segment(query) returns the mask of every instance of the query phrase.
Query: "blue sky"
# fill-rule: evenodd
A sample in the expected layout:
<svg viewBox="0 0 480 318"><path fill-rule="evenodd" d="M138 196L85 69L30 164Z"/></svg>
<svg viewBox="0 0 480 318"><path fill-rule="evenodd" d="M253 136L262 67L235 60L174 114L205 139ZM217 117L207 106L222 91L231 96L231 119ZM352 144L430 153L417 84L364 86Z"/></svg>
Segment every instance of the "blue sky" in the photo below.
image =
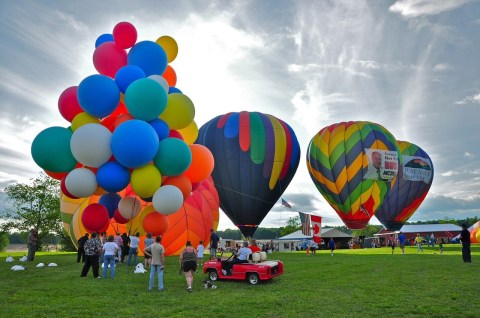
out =
<svg viewBox="0 0 480 318"><path fill-rule="evenodd" d="M127 1L22 1L0 1L0 36L2 47L0 54L0 130L0 190L12 183L28 181L40 171L31 158L30 147L33 138L47 126L69 126L58 112L57 101L63 89L78 84L86 76L96 73L92 61L95 40L101 34L110 33L117 22L130 21L138 30L138 40L154 40L163 35L175 37L180 51L172 65L177 72L179 88L192 99L196 108L195 120L199 126L216 116L231 111L258 111L271 114L289 123L296 132L302 151L302 159L296 175L283 197L296 209L326 216L328 225L340 225L341 221L312 184L305 165L305 152L309 141L322 127L342 121L367 120L384 125L396 138L417 144L429 154L435 168L435 177L428 196L411 220L480 216L480 58L480 2L471 0L333 1ZM260 225L266 227L284 225L287 219L296 214L277 204ZM222 214L220 228L233 227L232 223Z"/></svg>

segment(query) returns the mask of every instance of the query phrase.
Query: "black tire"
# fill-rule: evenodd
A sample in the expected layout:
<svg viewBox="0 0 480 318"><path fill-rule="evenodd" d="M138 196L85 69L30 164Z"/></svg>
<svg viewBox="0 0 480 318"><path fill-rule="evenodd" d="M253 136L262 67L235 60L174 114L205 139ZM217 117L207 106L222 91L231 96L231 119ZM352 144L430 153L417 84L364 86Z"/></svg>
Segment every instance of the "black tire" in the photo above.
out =
<svg viewBox="0 0 480 318"><path fill-rule="evenodd" d="M247 276L247 280L251 285L255 285L259 283L259 277L257 273L248 273Z"/></svg>
<svg viewBox="0 0 480 318"><path fill-rule="evenodd" d="M217 281L218 279L218 274L216 270L214 269L210 269L208 272L208 276L211 281Z"/></svg>

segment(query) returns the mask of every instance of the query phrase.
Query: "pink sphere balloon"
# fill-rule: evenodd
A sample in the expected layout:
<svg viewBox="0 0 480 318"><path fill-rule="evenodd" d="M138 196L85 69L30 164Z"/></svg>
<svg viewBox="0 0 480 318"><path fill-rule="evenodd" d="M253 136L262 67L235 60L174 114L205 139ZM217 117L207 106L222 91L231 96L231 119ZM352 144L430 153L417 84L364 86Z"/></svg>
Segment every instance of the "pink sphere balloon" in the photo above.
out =
<svg viewBox="0 0 480 318"><path fill-rule="evenodd" d="M67 121L72 122L73 118L78 114L84 111L79 104L77 98L77 86L73 86L64 90L60 96L58 102L58 108L60 113Z"/></svg>
<svg viewBox="0 0 480 318"><path fill-rule="evenodd" d="M95 49L93 57L93 62L96 69L100 74L108 76L114 78L117 71L124 66L127 65L127 52L123 49L118 46L113 42L104 42L99 46Z"/></svg>
<svg viewBox="0 0 480 318"><path fill-rule="evenodd" d="M120 22L114 27L113 34L114 40L117 46L124 49L132 47L136 42L137 38L137 32L135 28L131 23L127 22Z"/></svg>

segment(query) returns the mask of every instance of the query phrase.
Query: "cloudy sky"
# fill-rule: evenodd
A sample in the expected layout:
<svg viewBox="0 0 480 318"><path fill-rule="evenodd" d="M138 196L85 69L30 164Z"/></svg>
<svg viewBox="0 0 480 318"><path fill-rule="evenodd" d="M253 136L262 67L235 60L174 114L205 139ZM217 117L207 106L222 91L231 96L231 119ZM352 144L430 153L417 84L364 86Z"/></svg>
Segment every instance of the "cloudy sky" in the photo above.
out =
<svg viewBox="0 0 480 318"><path fill-rule="evenodd" d="M305 152L311 138L323 127L342 121L368 120L383 125L398 139L415 143L429 153L435 168L435 178L427 198L411 220L480 216L480 3L474 0L324 1L284 1L280 0L248 1L32 1L0 1L0 137L0 190L12 183L27 181L41 171L31 159L30 145L37 133L50 126L70 126L58 113L57 98L66 87L77 85L87 76L96 73L92 61L95 39L103 33L111 33L116 23L129 20L138 30L138 40L154 40L163 35L171 35L179 44L179 54L172 64L178 75L177 86L192 99L196 108L195 120L199 126L216 116L231 111L258 111L271 114L289 123L296 132L302 151L302 158L296 175L283 197L297 210L324 215L329 225L340 225L341 221L315 188L306 169ZM277 203L262 223L263 227L282 226L294 213ZM233 224L223 214L219 229L233 228Z"/></svg>

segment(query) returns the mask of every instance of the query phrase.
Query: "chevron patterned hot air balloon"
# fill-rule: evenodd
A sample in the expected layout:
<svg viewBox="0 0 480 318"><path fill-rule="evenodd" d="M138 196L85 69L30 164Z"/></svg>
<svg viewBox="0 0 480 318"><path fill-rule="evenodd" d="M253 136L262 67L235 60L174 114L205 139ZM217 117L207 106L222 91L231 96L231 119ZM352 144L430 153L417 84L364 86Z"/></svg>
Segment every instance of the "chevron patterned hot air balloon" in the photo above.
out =
<svg viewBox="0 0 480 318"><path fill-rule="evenodd" d="M357 122L344 122L331 125L320 130L311 140L307 152L307 167L314 184L327 201L335 210L348 228L353 229L361 229L365 227L383 201L389 189L391 181L396 175L398 170L398 160L399 148L394 136L386 129L380 125L364 121Z"/></svg>
<svg viewBox="0 0 480 318"><path fill-rule="evenodd" d="M399 230L418 208L425 198L432 184L434 171L431 160L427 153L420 147L412 143L405 141L397 141L400 149L403 163L399 170L398 175L392 182L391 189L375 215L380 222L389 230Z"/></svg>
<svg viewBox="0 0 480 318"><path fill-rule="evenodd" d="M220 207L246 237L252 237L258 226L285 190L293 177L299 164L300 154L300 147L294 132L291 127L281 120L271 115L246 111L238 113L230 113L216 117L205 124L200 128L198 138L196 142L205 146L211 151L215 159L215 165L212 176L220 198Z"/></svg>

